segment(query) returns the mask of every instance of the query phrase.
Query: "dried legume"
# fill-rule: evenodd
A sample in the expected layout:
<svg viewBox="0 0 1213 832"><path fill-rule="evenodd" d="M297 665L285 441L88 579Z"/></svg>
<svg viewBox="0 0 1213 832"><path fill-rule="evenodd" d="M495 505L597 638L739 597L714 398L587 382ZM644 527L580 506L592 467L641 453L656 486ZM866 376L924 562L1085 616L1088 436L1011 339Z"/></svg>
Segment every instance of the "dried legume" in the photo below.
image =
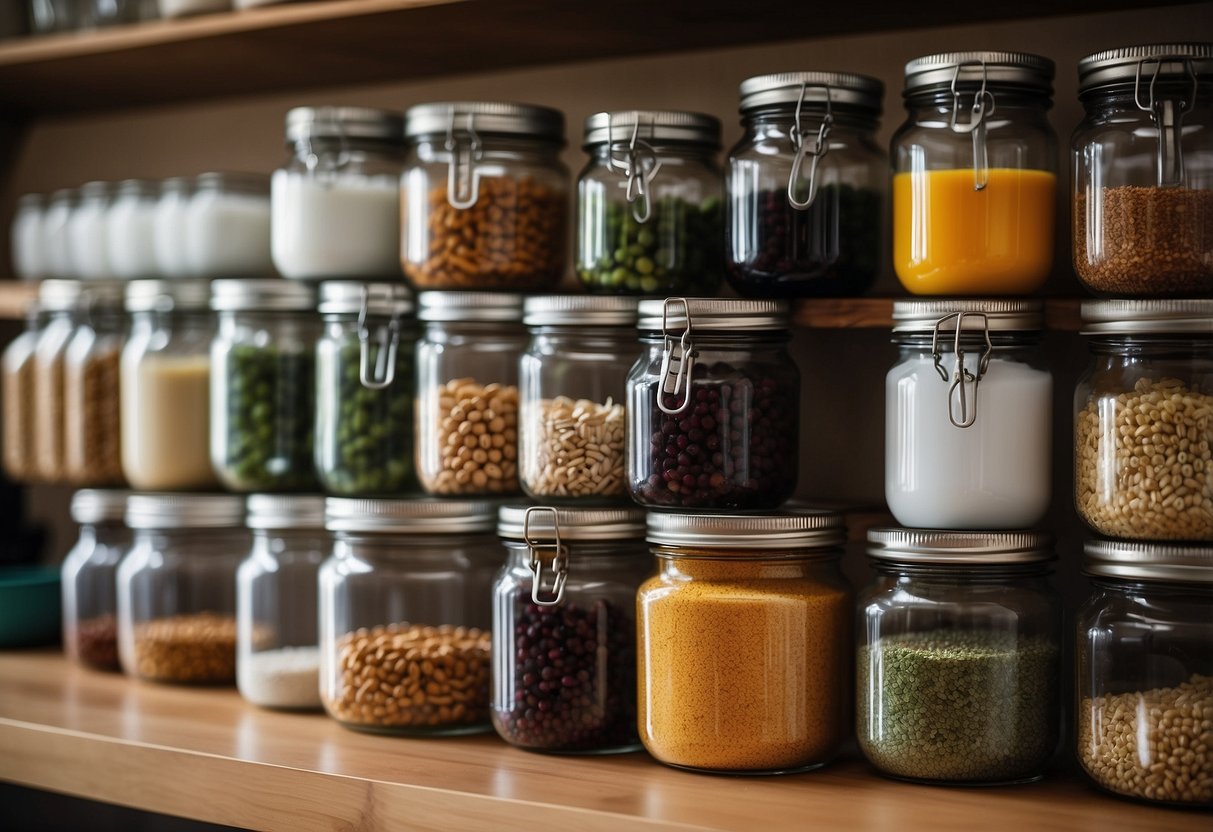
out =
<svg viewBox="0 0 1213 832"><path fill-rule="evenodd" d="M94 668L104 670L119 670L119 666L116 617L112 614L107 614L88 619L84 619L75 623L74 632L68 635L75 639L75 652L81 663Z"/></svg>
<svg viewBox="0 0 1213 832"><path fill-rule="evenodd" d="M517 464L517 424L518 390L516 386L492 383L484 386L469 377L449 381L419 402L419 406L437 402L437 466L426 465L424 455L433 452L425 447L425 437L418 442L418 471L423 489L433 494L456 494L515 493L518 489Z"/></svg>
<svg viewBox="0 0 1213 832"><path fill-rule="evenodd" d="M236 661L236 621L234 617L208 612L202 612L152 620L136 625L134 632L134 673L143 678L158 681L195 684L230 684L235 681Z"/></svg>
<svg viewBox="0 0 1213 832"><path fill-rule="evenodd" d="M605 403L559 397L549 400L541 400L525 407L523 412L522 449L523 462L522 485L531 496L565 498L608 497L622 495L624 489L625 429L625 411L622 404L615 404L609 397Z"/></svg>

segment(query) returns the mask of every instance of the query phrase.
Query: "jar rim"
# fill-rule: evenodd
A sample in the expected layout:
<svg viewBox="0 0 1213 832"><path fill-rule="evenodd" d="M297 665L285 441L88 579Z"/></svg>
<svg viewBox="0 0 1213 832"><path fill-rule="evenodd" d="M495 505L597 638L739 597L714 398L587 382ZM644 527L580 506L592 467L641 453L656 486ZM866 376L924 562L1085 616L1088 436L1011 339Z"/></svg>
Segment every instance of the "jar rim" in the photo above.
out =
<svg viewBox="0 0 1213 832"><path fill-rule="evenodd" d="M1213 80L1213 42L1170 42L1166 43L1144 44L1106 49L1086 55L1078 62L1079 95L1099 91L1105 92L1120 88L1135 89L1140 75L1144 77L1147 73L1159 82L1183 81L1193 76L1200 81ZM1155 64L1153 72L1148 71L1149 64Z"/></svg>
<svg viewBox="0 0 1213 832"><path fill-rule="evenodd" d="M391 317L401 317L411 315L415 309L411 291L405 284L392 282L366 282L342 280L331 280L320 283L318 310L321 315L356 314L361 313L364 302L367 315Z"/></svg>
<svg viewBox="0 0 1213 832"><path fill-rule="evenodd" d="M402 499L329 498L325 502L325 528L332 532L367 534L480 534L493 532L497 504L490 500L456 500L432 498Z"/></svg>
<svg viewBox="0 0 1213 832"><path fill-rule="evenodd" d="M248 497L246 503L247 513L246 524L250 529L265 530L302 530L306 531L323 530L325 526L325 497L318 495L253 494Z"/></svg>
<svg viewBox="0 0 1213 832"><path fill-rule="evenodd" d="M770 550L816 550L839 547L847 540L844 518L837 512L793 504L778 512L746 514L694 514L664 511L650 511L647 516L647 541L653 545L722 551L721 555L761 557ZM759 549L761 553L746 553L744 549Z"/></svg>
<svg viewBox="0 0 1213 832"><path fill-rule="evenodd" d="M919 300L894 300L893 309L893 333L932 332L950 316L955 316L962 330L1017 331L1030 332L1043 330L1044 318L1044 303L1038 300L1002 299L963 299ZM956 326L954 322L950 329L955 332Z"/></svg>
<svg viewBox="0 0 1213 832"><path fill-rule="evenodd" d="M497 531L499 537L520 542L564 540L599 541L637 541L645 539L646 513L638 507L600 508L555 507L547 506L506 505L499 508Z"/></svg>
<svg viewBox="0 0 1213 832"><path fill-rule="evenodd" d="M1213 299L1112 299L1084 301L1081 307L1082 327L1079 334L1086 335L1179 334L1213 334Z"/></svg>
<svg viewBox="0 0 1213 832"><path fill-rule="evenodd" d="M885 89L883 82L873 77L855 73L828 71L793 71L754 76L746 79L739 86L739 112L746 116L757 110L769 108L794 109L800 102L814 111L824 111L828 102L830 107L848 106L871 117L879 118Z"/></svg>
<svg viewBox="0 0 1213 832"><path fill-rule="evenodd" d="M408 108L404 115L404 134L407 139L416 140L429 135L444 135L452 133L481 135L490 134L532 139L563 144L565 139L564 114L559 110L545 106L497 101L441 101L419 104Z"/></svg>
<svg viewBox="0 0 1213 832"><path fill-rule="evenodd" d="M223 312L256 311L311 311L315 305L315 290L310 284L278 278L259 279L236 278L215 280L211 284L210 306L214 311Z"/></svg>
<svg viewBox="0 0 1213 832"><path fill-rule="evenodd" d="M950 89L954 83L957 90L975 92L983 86L995 92L999 90L1022 89L1051 96L1056 64L1049 58L1031 53L1008 51L977 50L938 53L926 55L910 60L905 66L905 83L904 94L907 98L931 91ZM980 66L982 72L965 72L962 67Z"/></svg>
<svg viewBox="0 0 1213 832"><path fill-rule="evenodd" d="M524 302L523 323L528 326L547 326L574 325L635 327L639 300L631 296L593 295L544 295L527 297Z"/></svg>
<svg viewBox="0 0 1213 832"><path fill-rule="evenodd" d="M1084 546L1083 572L1089 576L1188 584L1213 584L1213 545L1125 541L1105 539L1091 539Z"/></svg>
<svg viewBox="0 0 1213 832"><path fill-rule="evenodd" d="M73 494L70 505L70 514L73 521L79 524L93 524L109 522L122 522L125 518L127 505L131 492L124 490L82 489Z"/></svg>
<svg viewBox="0 0 1213 832"><path fill-rule="evenodd" d="M787 330L790 326L790 307L787 301L762 299L675 298L641 300L638 305L637 329L643 331L686 330L689 324L692 331L746 331Z"/></svg>
<svg viewBox="0 0 1213 832"><path fill-rule="evenodd" d="M587 117L584 124L583 149L589 150L597 146L628 144L634 135L637 141L661 143L665 142L703 145L713 149L721 147L722 122L714 116L699 112L666 110L625 110L597 112Z"/></svg>
<svg viewBox="0 0 1213 832"><path fill-rule="evenodd" d="M244 501L239 496L224 494L132 494L127 501L126 524L133 530L185 530L195 528L244 528L245 512Z"/></svg>

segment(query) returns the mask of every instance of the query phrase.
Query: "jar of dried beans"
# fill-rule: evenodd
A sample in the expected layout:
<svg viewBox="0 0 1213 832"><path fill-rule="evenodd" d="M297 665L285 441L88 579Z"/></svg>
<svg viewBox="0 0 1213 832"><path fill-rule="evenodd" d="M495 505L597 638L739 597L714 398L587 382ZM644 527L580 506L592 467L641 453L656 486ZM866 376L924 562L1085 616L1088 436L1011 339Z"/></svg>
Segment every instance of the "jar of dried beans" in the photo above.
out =
<svg viewBox="0 0 1213 832"><path fill-rule="evenodd" d="M799 458L799 372L787 350L789 320L786 302L773 300L724 300L672 298L640 301L638 325L646 351L631 369L627 382L628 442L627 474L629 494L640 505L710 510L731 509L772 509L782 504L795 491Z"/></svg>
<svg viewBox="0 0 1213 832"><path fill-rule="evenodd" d="M1086 286L1098 294L1123 297L1202 297L1213 293L1213 43L1169 43L1110 49L1089 55L1079 62L1080 96L1087 115L1073 135L1073 256L1075 271Z"/></svg>
<svg viewBox="0 0 1213 832"><path fill-rule="evenodd" d="M639 749L636 714L636 650L635 599L638 586L653 569L644 541L645 515L639 508L596 509L510 506L500 509L498 530L510 558L497 577L493 593L493 723L499 735L512 744L532 750L573 753L611 753Z"/></svg>
<svg viewBox="0 0 1213 832"><path fill-rule="evenodd" d="M1117 795L1182 807L1213 807L1213 614L1213 546L1164 544L1093 540L1086 544L1085 572L1091 577L1092 593L1077 615L1076 687L1077 701L1075 749L1083 771L1099 786Z"/></svg>
<svg viewBox="0 0 1213 832"><path fill-rule="evenodd" d="M124 523L128 493L120 491L80 490L73 495L70 508L72 519L80 525L78 541L66 556L61 569L62 604L65 651L70 658L86 666L103 670L119 670L116 573L121 559L130 548L130 534Z"/></svg>
<svg viewBox="0 0 1213 832"><path fill-rule="evenodd" d="M120 394L119 378L121 353L126 339L126 319L123 304L125 286L124 282L94 281L83 284L76 328L66 348L64 368L64 406L65 410L64 473L67 481L78 486L119 486L125 483L121 461Z"/></svg>
<svg viewBox="0 0 1213 832"><path fill-rule="evenodd" d="M625 389L627 376L635 357L637 300L625 297L543 296L526 299L524 321L530 331L530 343L520 362L519 458L521 487L530 497L547 502L607 503L625 501Z"/></svg>
<svg viewBox="0 0 1213 832"><path fill-rule="evenodd" d="M1089 336L1093 362L1078 384L1075 396L1075 479L1077 512L1097 534L1123 539L1213 541L1213 300L1175 300L1096 301L1082 304L1083 333Z"/></svg>
<svg viewBox="0 0 1213 832"><path fill-rule="evenodd" d="M406 159L401 184L401 258L406 276L416 290L443 289L524 291L550 288L561 279L565 266L568 202L568 172L558 157L565 141L563 114L550 108L499 102L439 102L413 106L405 113Z"/></svg>
<svg viewBox="0 0 1213 832"><path fill-rule="evenodd" d="M493 579L504 558L493 532L497 506L489 501L429 500L376 500L328 498L325 527L334 535L332 555L322 566L319 581L321 665L321 698L328 713L347 727L377 732L424 735L451 735L490 730L490 631Z"/></svg>
<svg viewBox="0 0 1213 832"><path fill-rule="evenodd" d="M37 428L35 418L34 368L35 350L42 329L49 318L36 302L27 311L25 328L4 350L1 365L3 412L3 464L6 475L16 482L27 482L37 477L35 450L34 444Z"/></svg>
<svg viewBox="0 0 1213 832"><path fill-rule="evenodd" d="M44 280L39 289L39 304L49 317L41 330L34 348L32 380L33 402L33 472L36 478L45 482L60 482L65 474L65 436L66 418L64 398L64 375L67 346L74 331L74 319L82 284L75 281L59 280Z"/></svg>

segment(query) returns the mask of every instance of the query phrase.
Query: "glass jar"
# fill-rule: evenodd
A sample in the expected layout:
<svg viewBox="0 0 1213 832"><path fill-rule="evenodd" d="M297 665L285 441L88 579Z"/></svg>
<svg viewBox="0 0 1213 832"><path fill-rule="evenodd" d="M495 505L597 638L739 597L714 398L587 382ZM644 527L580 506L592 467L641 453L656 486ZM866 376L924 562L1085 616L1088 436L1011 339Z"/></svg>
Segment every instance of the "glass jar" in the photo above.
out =
<svg viewBox="0 0 1213 832"><path fill-rule="evenodd" d="M659 562L659 572L640 587L637 598L639 728L644 747L660 762L679 767L729 773L779 773L812 769L832 760L849 734L853 595L838 566L846 533L840 516L825 512L794 510L774 514L704 515L649 512L647 538Z"/></svg>
<svg viewBox="0 0 1213 832"><path fill-rule="evenodd" d="M324 527L324 497L308 495L251 495L247 501L247 526L252 532L252 547L237 571L236 607L237 613L237 686L243 698L257 705L270 708L316 710L321 708L319 689L319 637L317 589L319 568L332 546Z"/></svg>
<svg viewBox="0 0 1213 832"><path fill-rule="evenodd" d="M856 668L856 733L863 754L882 773L896 778L945 784L987 784L1039 780L1058 743L1061 604L1048 579L1053 558L1051 535L1037 532L965 532L874 529L868 532L869 551L877 577L859 599Z"/></svg>
<svg viewBox="0 0 1213 832"><path fill-rule="evenodd" d="M1077 512L1092 530L1107 537L1152 540L1213 541L1213 300L1093 301L1082 304L1083 333L1089 335L1093 361L1078 383L1075 395L1075 479Z"/></svg>
<svg viewBox="0 0 1213 832"><path fill-rule="evenodd" d="M787 302L771 300L719 300L674 298L640 301L638 326L646 351L633 366L627 380L628 437L627 470L629 496L643 506L709 509L775 509L790 497L796 488L799 457L799 371L787 350L789 318Z"/></svg>
<svg viewBox="0 0 1213 832"><path fill-rule="evenodd" d="M522 325L522 299L519 295L491 293L427 292L420 295L419 317L425 324L425 331L417 346L416 428L415 436L416 472L423 490L438 495L518 494L518 446L517 425L519 357L526 345L526 332Z"/></svg>
<svg viewBox="0 0 1213 832"><path fill-rule="evenodd" d="M274 275L274 268L271 256L271 223L270 178L264 174L207 172L197 177L185 213L184 257L189 275L200 278L258 278Z"/></svg>
<svg viewBox="0 0 1213 832"><path fill-rule="evenodd" d="M635 356L637 300L625 297L541 296L526 299L523 323L530 328L530 341L519 367L520 425L519 431L520 483L527 495L544 502L618 502L625 499L625 382Z"/></svg>
<svg viewBox="0 0 1213 832"><path fill-rule="evenodd" d="M111 487L124 485L121 455L120 398L120 358L126 335L126 318L123 305L125 283L116 281L97 281L83 284L79 300L76 327L67 347L64 362L64 393L65 429L63 470L66 481L76 486Z"/></svg>
<svg viewBox="0 0 1213 832"><path fill-rule="evenodd" d="M328 499L326 528L334 534L333 552L320 571L321 696L328 714L351 728L388 733L427 735L463 734L489 730L490 629L493 576L502 563L500 544L492 534L496 506L488 501Z"/></svg>
<svg viewBox="0 0 1213 832"><path fill-rule="evenodd" d="M95 181L87 183L78 190L79 197L70 214L66 231L69 241L69 256L75 277L88 280L103 280L114 276L110 263L108 244L110 236L108 217L111 202L116 188L108 182Z"/></svg>
<svg viewBox="0 0 1213 832"><path fill-rule="evenodd" d="M70 218L78 199L77 189L61 189L52 193L43 216L41 227L41 247L45 261L45 277L63 280L76 278L71 253L71 241L68 231Z"/></svg>
<svg viewBox="0 0 1213 832"><path fill-rule="evenodd" d="M286 141L293 154L286 166L273 173L271 188L272 215L271 234L274 265L283 277L301 279L350 278L400 278L400 181L403 141L403 117L394 112L364 108L296 107L286 115Z"/></svg>
<svg viewBox="0 0 1213 832"><path fill-rule="evenodd" d="M125 522L135 535L131 550L121 561L117 574L120 662L125 673L153 681L186 684L234 684L236 677L236 570L249 548L249 535L244 526L244 502L238 496L205 494L135 494L129 498Z"/></svg>
<svg viewBox="0 0 1213 832"><path fill-rule="evenodd" d="M210 461L210 347L215 325L209 310L210 289L206 281L133 281L126 289L126 308L131 316L131 332L123 349L120 367L120 409L122 468L131 487L142 490L202 490L219 485Z"/></svg>
<svg viewBox="0 0 1213 832"><path fill-rule="evenodd" d="M741 295L757 297L859 296L872 287L880 269L886 220L887 158L873 137L880 120L884 84L867 76L830 72L795 72L751 77L740 88L742 121L746 133L730 153L727 172L726 235L726 271L730 284Z"/></svg>
<svg viewBox="0 0 1213 832"><path fill-rule="evenodd" d="M113 276L123 279L146 279L158 277L157 261L155 247L155 222L159 192L159 183L139 180L126 180L117 185L107 211L103 238ZM82 253L73 251L73 256L80 260Z"/></svg>
<svg viewBox="0 0 1213 832"><path fill-rule="evenodd" d="M35 301L27 308L25 329L4 350L1 366L3 413L3 459L4 471L10 479L19 482L27 482L37 478L35 439L38 429L35 412L34 374L36 346L49 315Z"/></svg>
<svg viewBox="0 0 1213 832"><path fill-rule="evenodd" d="M886 376L885 441L885 496L896 522L910 527L944 529L1013 529L1033 527L1042 520L1050 504L1052 475L1052 375L1039 344L1044 308L1039 301L1003 300L973 301L895 301L894 306L894 342L898 344L899 360Z"/></svg>
<svg viewBox="0 0 1213 832"><path fill-rule="evenodd" d="M164 278L182 278L189 276L189 266L186 256L187 213L194 187L193 179L182 177L174 177L162 181L155 212L154 223L153 245L159 275Z"/></svg>
<svg viewBox="0 0 1213 832"><path fill-rule="evenodd" d="M43 482L59 482L64 476L65 449L64 372L67 347L75 327L74 321L81 288L77 281L44 280L39 289L39 305L49 315L34 347L32 380L33 400L33 421L34 473Z"/></svg>
<svg viewBox="0 0 1213 832"><path fill-rule="evenodd" d="M548 289L560 281L565 268L568 204L568 172L558 156L565 142L563 113L549 108L497 102L437 102L410 107L405 116L405 134L408 147L401 185L401 256L405 274L416 290L443 289L524 291Z"/></svg>
<svg viewBox="0 0 1213 832"><path fill-rule="evenodd" d="M509 743L529 750L574 753L616 753L638 749L636 706L636 643L635 602L637 587L653 571L644 538L646 514L638 508L593 509L511 506L500 509L498 531L509 557L498 575L493 590L493 724L498 734Z"/></svg>
<svg viewBox="0 0 1213 832"><path fill-rule="evenodd" d="M1092 540L1086 544L1085 572L1091 576L1092 593L1077 615L1076 698L1076 753L1083 770L1099 787L1122 796L1182 807L1213 807L1213 756L1209 755L1213 699L1213 547Z"/></svg>
<svg viewBox="0 0 1213 832"><path fill-rule="evenodd" d="M591 292L654 295L715 295L723 275L723 185L716 156L720 149L721 124L715 117L696 113L669 111L599 112L586 119L583 147L591 157L578 178L577 275Z"/></svg>
<svg viewBox="0 0 1213 832"><path fill-rule="evenodd" d="M213 282L211 306L218 314L218 329L211 348L210 449L212 464L225 488L236 491L303 491L316 489L313 439L315 411L315 346L321 326L315 311L315 292L311 286L275 279L232 279Z"/></svg>
<svg viewBox="0 0 1213 832"><path fill-rule="evenodd" d="M1073 135L1073 256L1075 271L1088 289L1100 294L1116 296L1207 296L1213 292L1213 141L1213 43L1167 44L1110 49L1086 56L1079 64L1080 96L1087 115Z"/></svg>
<svg viewBox="0 0 1213 832"><path fill-rule="evenodd" d="M1032 295L1044 285L1053 265L1057 140L1045 116L1051 105L1053 61L1025 53L976 51L938 54L911 60L906 66L905 99L909 117L892 139L893 187L893 263L902 284L910 293L934 295Z"/></svg>
<svg viewBox="0 0 1213 832"><path fill-rule="evenodd" d="M72 660L94 669L119 671L116 575L119 563L130 547L130 534L123 522L127 504L128 492L114 491L82 490L73 495L70 508L73 521L80 525L79 539L66 556L61 569L61 585L65 652Z"/></svg>
<svg viewBox="0 0 1213 832"><path fill-rule="evenodd" d="M18 200L10 232L10 246L13 270L16 276L22 280L39 280L46 276L47 267L42 228L48 200L41 194L24 194Z"/></svg>

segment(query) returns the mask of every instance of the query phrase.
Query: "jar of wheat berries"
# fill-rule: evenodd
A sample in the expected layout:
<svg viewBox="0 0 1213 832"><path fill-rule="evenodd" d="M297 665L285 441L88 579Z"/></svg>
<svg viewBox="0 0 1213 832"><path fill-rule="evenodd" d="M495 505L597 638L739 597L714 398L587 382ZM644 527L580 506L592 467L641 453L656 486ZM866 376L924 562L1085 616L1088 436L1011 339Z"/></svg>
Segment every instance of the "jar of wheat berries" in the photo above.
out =
<svg viewBox="0 0 1213 832"><path fill-rule="evenodd" d="M81 284L71 280L45 280L40 287L39 301L49 318L41 331L34 349L32 383L33 399L33 475L43 482L59 482L64 476L64 445L66 416L64 406L64 372L67 347L74 330L74 320Z"/></svg>
<svg viewBox="0 0 1213 832"><path fill-rule="evenodd" d="M77 486L102 487L122 486L126 481L122 471L119 380L121 353L126 340L127 319L123 304L125 281L93 281L83 284L76 328L66 348L64 363L64 472L67 480Z"/></svg>

